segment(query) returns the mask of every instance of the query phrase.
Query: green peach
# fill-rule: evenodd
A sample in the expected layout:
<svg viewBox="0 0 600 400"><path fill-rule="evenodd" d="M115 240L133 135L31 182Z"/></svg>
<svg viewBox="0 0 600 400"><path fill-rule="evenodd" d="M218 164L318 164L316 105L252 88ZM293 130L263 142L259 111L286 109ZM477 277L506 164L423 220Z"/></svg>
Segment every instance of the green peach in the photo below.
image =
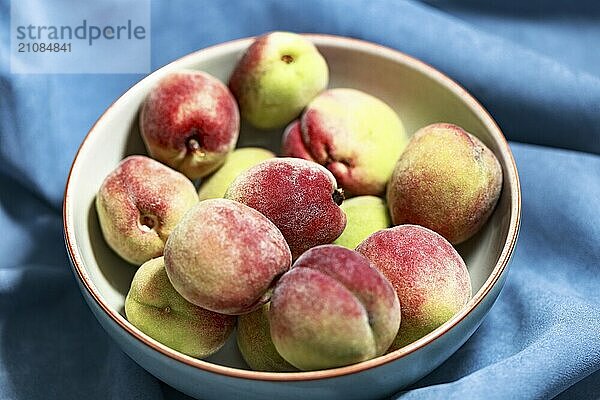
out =
<svg viewBox="0 0 600 400"><path fill-rule="evenodd" d="M215 198L223 198L227 189L237 176L251 167L267 159L275 157L275 154L268 150L261 148L249 147L247 148L240 148L233 151L227 158L225 162L214 174L203 180L198 192L200 200Z"/></svg>
<svg viewBox="0 0 600 400"><path fill-rule="evenodd" d="M193 357L204 358L216 352L221 348L232 331L235 324L235 317L215 313L189 303L174 289L167 276L163 256L144 263L138 270L135 275L125 302L125 312L128 319L132 324L152 338L175 350Z"/></svg>
<svg viewBox="0 0 600 400"><path fill-rule="evenodd" d="M260 308L250 313L238 316L237 333L237 341L238 347L244 359L253 370L261 371L284 372L296 371L297 369L283 359L276 349L271 339L268 315L270 304L269 302Z"/></svg>
<svg viewBox="0 0 600 400"><path fill-rule="evenodd" d="M257 38L244 54L231 75L229 86L239 103L241 115L257 128L268 129L283 127L299 115L304 107L320 92L325 89L328 83L329 72L326 62L315 46L308 40L300 35L288 32L273 32Z"/></svg>
<svg viewBox="0 0 600 400"><path fill-rule="evenodd" d="M346 227L341 236L336 239L334 243L351 249L355 249L357 245L373 233L391 226L391 221L389 215L387 206L382 198L374 196L359 196L344 201L340 207L345 212L347 219Z"/></svg>
<svg viewBox="0 0 600 400"><path fill-rule="evenodd" d="M383 193L396 163L408 141L403 125L399 117L386 103L375 97L355 89L337 88L323 92L308 105L301 119L301 136L305 151L298 150L299 143L286 145L285 140L293 140L297 137L292 132L284 137L283 149L294 149L293 154L309 154L313 160L329 169L345 192L350 195L379 195Z"/></svg>
<svg viewBox="0 0 600 400"><path fill-rule="evenodd" d="M483 225L491 214L498 200L502 185L502 169L494 154L477 138L456 125L439 123L424 127L415 133L404 153L398 161L388 187L387 198L392 220L395 225L407 223L421 225L433 230L443 236L453 244L461 243L475 234Z"/></svg>

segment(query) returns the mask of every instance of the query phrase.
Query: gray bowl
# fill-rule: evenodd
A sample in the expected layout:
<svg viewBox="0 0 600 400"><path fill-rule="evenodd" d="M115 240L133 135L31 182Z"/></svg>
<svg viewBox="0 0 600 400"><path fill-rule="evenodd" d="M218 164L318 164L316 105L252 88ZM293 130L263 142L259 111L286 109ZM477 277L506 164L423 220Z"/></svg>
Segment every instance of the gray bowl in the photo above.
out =
<svg viewBox="0 0 600 400"><path fill-rule="evenodd" d="M184 56L151 74L132 87L110 106L91 129L77 153L67 182L63 212L66 247L82 294L102 326L130 357L155 376L188 395L204 399L244 398L337 399L379 398L394 393L431 372L461 346L477 328L495 301L504 283L508 264L517 239L520 220L520 189L516 167L509 147L498 126L482 106L460 86L430 66L397 51L367 42L335 36L308 35L328 61L331 74L330 87L354 87L381 98L399 113L409 134L430 123L447 122L458 124L481 139L496 154L503 168L504 182L500 200L491 218L478 234L458 248L468 267L472 282L474 296L458 314L428 335L401 349L368 361L340 368L310 372L272 373L251 371L243 361L232 337L221 351L205 360L198 360L168 348L144 334L126 320L123 310L124 302L135 268L122 260L107 247L101 235L94 206L95 195L105 176L127 155L146 153L136 126L138 110L150 88L164 75L182 69L196 69L206 71L226 82L239 57L254 39L250 38L224 43ZM281 131L258 132L243 124L239 145L259 145L278 151Z"/></svg>

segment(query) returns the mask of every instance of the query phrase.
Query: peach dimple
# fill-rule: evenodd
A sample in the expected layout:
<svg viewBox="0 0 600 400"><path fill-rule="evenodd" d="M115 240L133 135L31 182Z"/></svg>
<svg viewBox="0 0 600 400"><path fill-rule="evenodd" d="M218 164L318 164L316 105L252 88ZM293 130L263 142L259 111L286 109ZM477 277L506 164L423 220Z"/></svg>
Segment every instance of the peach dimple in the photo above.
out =
<svg viewBox="0 0 600 400"><path fill-rule="evenodd" d="M284 157L292 157L301 158L307 160L314 161L313 157L309 153L302 139L301 125L300 120L295 120L287 126L283 134L282 141L281 152Z"/></svg>
<svg viewBox="0 0 600 400"><path fill-rule="evenodd" d="M96 207L103 236L110 247L128 262L139 265L152 258L162 255L165 242L173 229L188 209L198 202L198 196L192 183L188 178L156 161L144 156L130 156L122 161L105 179L96 198Z"/></svg>

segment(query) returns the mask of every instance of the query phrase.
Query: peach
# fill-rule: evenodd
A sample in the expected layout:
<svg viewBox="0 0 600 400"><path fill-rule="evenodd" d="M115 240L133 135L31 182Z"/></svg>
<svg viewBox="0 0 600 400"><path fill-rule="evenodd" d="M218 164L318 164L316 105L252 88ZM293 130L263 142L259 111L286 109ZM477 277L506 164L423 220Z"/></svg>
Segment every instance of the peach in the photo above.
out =
<svg viewBox="0 0 600 400"><path fill-rule="evenodd" d="M301 118L300 134L294 129L284 137L282 146L284 155L312 159L330 170L342 188L350 195L379 195L383 193L396 163L408 141L403 125L399 117L386 103L375 97L355 89L337 88L325 91L310 102Z"/></svg>
<svg viewBox="0 0 600 400"><path fill-rule="evenodd" d="M281 233L273 223L257 211L241 203L225 199L202 200L186 214L171 234L165 246L165 261L167 274L175 289L187 300L196 305L215 312L226 314L241 314L252 311L268 301L270 296L270 289L279 277L290 268L291 262L290 250Z"/></svg>
<svg viewBox="0 0 600 400"><path fill-rule="evenodd" d="M374 196L357 196L344 201L341 207L347 218L347 223L342 235L335 240L334 243L351 249L355 249L357 245L373 233L382 229L389 228L391 224L387 206L381 198Z"/></svg>
<svg viewBox="0 0 600 400"><path fill-rule="evenodd" d="M236 144L239 132L239 113L235 99L227 87L217 79L205 72L184 70L165 77L151 90L141 110L139 124L141 134L150 156L180 171L193 180L208 175L220 166Z"/></svg>
<svg viewBox="0 0 600 400"><path fill-rule="evenodd" d="M317 163L295 158L277 158L264 161L238 176L228 189L225 197L245 204L259 211L272 221L279 229L289 245L294 259L308 249L317 245L330 243L342 233L346 224L346 218L339 206L343 200L343 193L337 186L336 180L330 172Z"/></svg>
<svg viewBox="0 0 600 400"><path fill-rule="evenodd" d="M271 339L268 315L270 303L267 303L260 308L250 313L238 316L237 333L237 341L238 347L244 359L251 368L258 371L285 372L297 371L297 369L283 359L276 349Z"/></svg>
<svg viewBox="0 0 600 400"><path fill-rule="evenodd" d="M309 153L303 142L301 126L300 120L295 120L287 126L283 133L282 140L281 154L285 157L290 157L301 158L306 160L315 161Z"/></svg>
<svg viewBox="0 0 600 400"><path fill-rule="evenodd" d="M150 259L162 255L166 240L176 225L187 211L199 201L196 191L190 180L183 175L150 158L143 156L130 156L125 159L105 178L96 197L96 207L102 233L108 245L125 260L133 264L139 265Z"/></svg>
<svg viewBox="0 0 600 400"><path fill-rule="evenodd" d="M257 128L266 129L281 128L299 115L304 107L320 92L325 89L328 83L329 71L325 60L311 42L300 35L288 32L272 32L257 38L247 50L237 65L230 78L229 85L239 104L242 116Z"/></svg>
<svg viewBox="0 0 600 400"><path fill-rule="evenodd" d="M193 357L204 358L218 351L223 345L235 326L236 317L211 312L187 302L172 286L167 276L163 256L146 262L139 268L134 277L128 294L125 301L125 311L127 318L132 324L152 338L173 349Z"/></svg>
<svg viewBox="0 0 600 400"><path fill-rule="evenodd" d="M203 180L198 192L200 200L215 198L223 198L228 187L238 175L253 166L267 159L275 157L275 154L268 150L261 148L251 147L235 149L227 158L224 164L213 174Z"/></svg>
<svg viewBox="0 0 600 400"><path fill-rule="evenodd" d="M355 251L336 245L323 245L308 250L296 262L291 270L283 276L276 286L273 294L269 316L271 334L274 345L281 356L291 364L302 370L326 369L364 361L384 354L396 336L400 323L400 305L393 287L379 271L371 266L369 260Z"/></svg>
<svg viewBox="0 0 600 400"><path fill-rule="evenodd" d="M401 225L374 233L359 245L356 250L368 258L374 266L382 272L393 285L402 305L402 322L397 336L390 350L397 349L416 340L430 332L448 320L467 303L471 295L470 278L464 261L448 241L438 234L424 227L413 225Z"/></svg>
<svg viewBox="0 0 600 400"><path fill-rule="evenodd" d="M392 220L395 225L407 223L422 225L437 232L455 245L472 237L483 225L491 214L498 200L502 185L502 169L494 154L481 141L458 126L452 124L438 123L423 128L416 132L397 164L388 187L387 198Z"/></svg>

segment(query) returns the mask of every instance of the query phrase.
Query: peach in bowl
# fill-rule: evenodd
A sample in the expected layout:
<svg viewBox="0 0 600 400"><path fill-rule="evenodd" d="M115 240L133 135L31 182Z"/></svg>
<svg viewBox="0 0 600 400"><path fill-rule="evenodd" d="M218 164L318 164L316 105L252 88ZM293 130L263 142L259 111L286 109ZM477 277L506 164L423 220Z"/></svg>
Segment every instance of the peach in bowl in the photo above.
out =
<svg viewBox="0 0 600 400"><path fill-rule="evenodd" d="M505 138L493 119L473 97L448 77L420 61L395 50L359 40L327 35L305 35L316 47L328 64L328 88L350 88L375 96L400 116L407 139L423 127L442 122L462 127L494 154L503 177L497 202L482 226L469 225L460 230L448 230L447 252L457 251L457 263L466 266L470 288L459 288L469 296L452 317L428 333L415 335L411 340L397 341L386 351L382 350L394 338L386 328L396 322L391 316L385 325L386 344L377 342L372 353L364 360L341 366L323 367L294 349L294 343L277 344L290 350L289 362L310 366L302 371L281 359L281 372L253 371L240 352L234 326L236 317L225 317L218 311L249 316L250 308L258 315L280 306L276 319L279 334L287 329L281 305L290 292L276 287L270 309L251 298L242 308L232 308L211 297L215 310L198 310L187 303L173 290L167 294L185 313L196 313L208 321L218 321L212 332L225 342L183 340L181 353L166 344L159 334L149 335L126 318L126 302L137 268L120 257L106 241L97 210L99 191L105 179L128 156L149 154L139 130L140 113L150 92L163 78L182 71L201 71L227 83L240 59L255 38L241 39L221 44L184 56L149 75L128 90L105 111L87 135L74 160L66 188L63 212L66 247L82 294L101 325L128 355L151 374L188 395L201 399L243 398L338 399L379 398L393 394L428 374L454 353L475 331L496 300L504 284L520 225L520 190L516 166ZM227 128L232 132L228 140L202 164L188 159L178 161L185 166L182 172L192 179L212 173L224 164L237 138L237 147L261 147L280 154L283 129L282 112L271 113L272 120L257 129L248 121L265 120L253 110L242 111L239 121L234 118ZM280 269L273 273L278 277L288 269L293 257L303 264L310 262L302 242L291 252L277 244L285 242L275 225L246 205L230 200L206 200L207 208L193 211L210 219L212 207L228 207L251 218L266 229L276 231L273 247L279 249ZM329 171L321 167L319 174L337 201L333 176L352 189L348 195L384 196L385 180L375 177L365 185L351 177L360 176L359 170L352 176L344 173L347 166L339 164ZM140 272L166 282L160 245L156 240L147 245L142 260L139 252L123 254L139 263L152 258L151 264ZM406 204L395 201L406 177L396 170L393 180L400 189L388 189L388 196L398 205L391 212L394 223L421 224L403 217ZM178 207L194 207L196 201L191 188L180 175L176 178L182 182L174 196L182 200ZM313 284L323 277L310 268L293 267L285 281L301 281L312 275ZM424 228L404 224L404 233L383 234L401 239L403 234L415 229L435 242L442 237ZM327 245L324 251L339 254L352 253L358 268L365 269L363 257L335 245ZM319 136L311 127L292 124L286 131L286 137L297 133ZM153 165L147 165L133 157L151 172L137 174L139 179L170 174ZM357 247L364 256L373 253L380 260L377 247L364 242ZM179 335L192 335L196 325L177 324ZM146 215L143 228L152 229L157 221ZM337 104L313 103L308 109L315 110ZM386 150L404 148L406 143L389 143ZM318 81L311 96L315 96L327 83ZM397 123L390 113L390 120L381 129ZM182 228L175 222L168 226L176 232ZM338 279L345 282L346 272L340 270ZM175 208L169 213L181 216L182 210ZM310 149L310 157L317 157L318 149ZM124 241L114 236L114 247ZM187 143L196 151L199 142ZM383 283L381 273L372 279ZM213 90L225 90L216 83ZM173 258L166 250L166 262ZM296 104L295 114L303 107ZM320 118L316 111L311 118ZM374 107L381 107L370 99Z"/></svg>

